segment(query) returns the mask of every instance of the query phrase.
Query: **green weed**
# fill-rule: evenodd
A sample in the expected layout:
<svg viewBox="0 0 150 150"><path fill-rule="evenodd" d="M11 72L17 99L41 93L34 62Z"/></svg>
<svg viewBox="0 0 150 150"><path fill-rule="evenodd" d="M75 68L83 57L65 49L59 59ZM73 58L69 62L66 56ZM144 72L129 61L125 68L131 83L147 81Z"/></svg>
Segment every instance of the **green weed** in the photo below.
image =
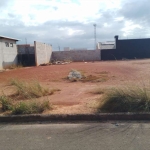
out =
<svg viewBox="0 0 150 150"><path fill-rule="evenodd" d="M21 102L15 105L12 109L12 114L16 115L27 114L34 114L41 113L46 110L48 109L52 109L52 107L49 102L50 101L46 101L41 103L34 102L30 102L26 103L27 102Z"/></svg>
<svg viewBox="0 0 150 150"><path fill-rule="evenodd" d="M8 96L3 95L1 96L0 97L0 103L2 107L2 111L4 111L11 110L12 106L12 100L7 97Z"/></svg>

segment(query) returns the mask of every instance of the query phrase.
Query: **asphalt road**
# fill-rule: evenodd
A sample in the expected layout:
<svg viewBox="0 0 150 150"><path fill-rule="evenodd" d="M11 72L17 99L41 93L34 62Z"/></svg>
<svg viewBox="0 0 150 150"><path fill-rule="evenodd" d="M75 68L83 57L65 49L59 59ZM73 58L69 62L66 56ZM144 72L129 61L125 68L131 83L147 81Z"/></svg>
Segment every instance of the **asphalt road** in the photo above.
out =
<svg viewBox="0 0 150 150"><path fill-rule="evenodd" d="M123 122L117 123L110 122L108 123L89 123L67 124L30 124L24 125L4 124L0 124L0 150L150 150L150 124L145 122L135 123L127 123Z"/></svg>

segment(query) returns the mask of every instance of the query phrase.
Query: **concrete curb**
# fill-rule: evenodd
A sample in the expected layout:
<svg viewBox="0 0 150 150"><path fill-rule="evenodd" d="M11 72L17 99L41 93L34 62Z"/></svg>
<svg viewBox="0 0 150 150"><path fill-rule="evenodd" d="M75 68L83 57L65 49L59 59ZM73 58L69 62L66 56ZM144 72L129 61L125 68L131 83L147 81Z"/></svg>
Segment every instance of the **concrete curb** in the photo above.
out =
<svg viewBox="0 0 150 150"><path fill-rule="evenodd" d="M0 123L20 123L37 122L50 122L54 123L59 122L94 122L111 121L115 120L120 121L143 121L141 120L149 121L150 119L150 113L115 113L107 114L109 113L102 113L98 114L84 114L66 115L23 115L13 116L15 115L9 116L0 116Z"/></svg>

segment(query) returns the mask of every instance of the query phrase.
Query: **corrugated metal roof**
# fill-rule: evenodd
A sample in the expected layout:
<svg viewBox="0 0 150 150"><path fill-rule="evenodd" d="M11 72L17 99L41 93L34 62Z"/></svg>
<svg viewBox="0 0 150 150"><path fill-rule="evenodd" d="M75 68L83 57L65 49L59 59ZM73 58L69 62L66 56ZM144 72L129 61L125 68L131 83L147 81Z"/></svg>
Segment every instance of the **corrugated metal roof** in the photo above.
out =
<svg viewBox="0 0 150 150"><path fill-rule="evenodd" d="M13 40L18 41L20 40L18 39L13 38L0 35L0 38L4 38Z"/></svg>

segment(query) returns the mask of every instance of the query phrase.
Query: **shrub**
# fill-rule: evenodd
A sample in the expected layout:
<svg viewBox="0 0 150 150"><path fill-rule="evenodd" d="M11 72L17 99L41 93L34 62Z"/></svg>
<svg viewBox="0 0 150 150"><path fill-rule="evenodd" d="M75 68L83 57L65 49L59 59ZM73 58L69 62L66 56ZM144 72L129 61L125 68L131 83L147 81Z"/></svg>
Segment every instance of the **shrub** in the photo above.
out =
<svg viewBox="0 0 150 150"><path fill-rule="evenodd" d="M98 111L101 112L149 112L150 110L150 92L149 90L145 88L131 87L126 87L128 88L117 89L115 88L107 91L102 98L102 102L98 107Z"/></svg>
<svg viewBox="0 0 150 150"><path fill-rule="evenodd" d="M7 96L3 95L4 96L0 96L0 102L2 106L2 111L4 111L11 110L12 106L11 98L10 100Z"/></svg>
<svg viewBox="0 0 150 150"><path fill-rule="evenodd" d="M49 103L49 101L46 101L42 103L33 102L25 103L26 102L21 102L16 105L12 108L12 114L16 115L27 114L32 114L41 113L46 110L48 109L52 109L52 108Z"/></svg>
<svg viewBox="0 0 150 150"><path fill-rule="evenodd" d="M18 115L19 114L30 114L30 109L29 105L25 104L27 103L21 102L20 103L15 105L12 109L12 114Z"/></svg>
<svg viewBox="0 0 150 150"><path fill-rule="evenodd" d="M24 98L36 98L49 95L54 93L52 92L48 89L41 86L39 82L35 81L33 81L29 83L15 79L12 79L11 81L11 85L14 85L17 89L17 95L19 95L23 97Z"/></svg>

